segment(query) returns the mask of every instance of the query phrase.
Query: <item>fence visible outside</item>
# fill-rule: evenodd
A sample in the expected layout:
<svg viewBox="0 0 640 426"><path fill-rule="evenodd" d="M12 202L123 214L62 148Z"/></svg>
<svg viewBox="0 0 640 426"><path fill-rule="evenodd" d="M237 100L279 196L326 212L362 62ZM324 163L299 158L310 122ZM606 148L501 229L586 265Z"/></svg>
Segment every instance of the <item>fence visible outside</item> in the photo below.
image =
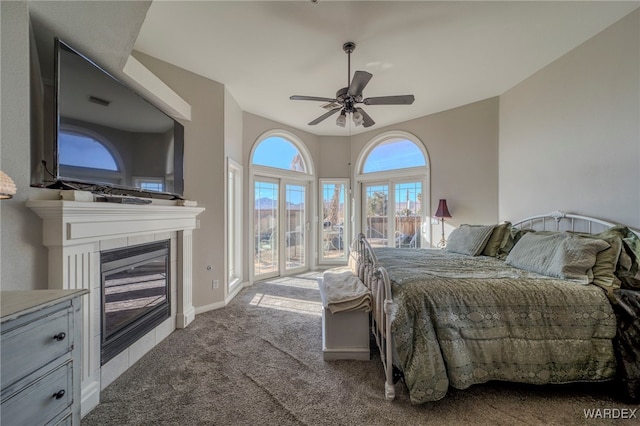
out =
<svg viewBox="0 0 640 426"><path fill-rule="evenodd" d="M421 216L395 216L395 234L392 242L389 241L388 230L388 217L384 216L370 216L366 218L366 231L365 233L373 246L382 247L389 246L399 248L416 248L420 247L420 240L421 220Z"/></svg>

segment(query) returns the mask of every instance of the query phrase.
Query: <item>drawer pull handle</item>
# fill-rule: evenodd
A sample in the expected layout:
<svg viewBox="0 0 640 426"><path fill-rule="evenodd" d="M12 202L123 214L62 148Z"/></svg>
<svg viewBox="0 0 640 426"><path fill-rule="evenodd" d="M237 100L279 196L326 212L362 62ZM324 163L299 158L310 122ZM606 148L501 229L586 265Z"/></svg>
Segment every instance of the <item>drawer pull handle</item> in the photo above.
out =
<svg viewBox="0 0 640 426"><path fill-rule="evenodd" d="M54 393L52 397L58 400L64 397L65 393L65 390L59 390L58 392Z"/></svg>
<svg viewBox="0 0 640 426"><path fill-rule="evenodd" d="M56 340L57 341L61 341L65 339L67 333L61 332L59 333L52 338Z"/></svg>

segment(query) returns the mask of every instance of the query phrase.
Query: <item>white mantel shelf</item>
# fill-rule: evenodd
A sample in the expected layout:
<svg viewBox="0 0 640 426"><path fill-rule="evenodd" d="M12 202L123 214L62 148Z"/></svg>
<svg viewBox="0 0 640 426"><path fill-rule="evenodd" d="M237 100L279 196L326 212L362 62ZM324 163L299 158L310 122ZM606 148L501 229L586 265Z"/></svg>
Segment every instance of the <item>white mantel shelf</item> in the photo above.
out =
<svg viewBox="0 0 640 426"><path fill-rule="evenodd" d="M43 219L43 243L48 249L48 288L52 290L89 290L83 298L82 337L81 415L85 415L99 403L101 390L131 365L147 350L158 343L176 328L186 328L196 316L192 301L192 232L197 226L196 218L205 208L173 205L163 203L142 205L100 202L57 200L30 200L25 204ZM100 366L101 324L101 300L102 296L99 252L163 239L171 239L172 275L172 316L134 345L130 353L123 353L104 365Z"/></svg>
<svg viewBox="0 0 640 426"><path fill-rule="evenodd" d="M177 231L196 228L196 216L205 210L204 208L166 205L143 205L97 202L83 202L56 200L30 200L26 205L38 214L45 222L43 237L43 244L48 247L59 245L74 245L85 242L97 241L107 238L127 237L151 233Z"/></svg>

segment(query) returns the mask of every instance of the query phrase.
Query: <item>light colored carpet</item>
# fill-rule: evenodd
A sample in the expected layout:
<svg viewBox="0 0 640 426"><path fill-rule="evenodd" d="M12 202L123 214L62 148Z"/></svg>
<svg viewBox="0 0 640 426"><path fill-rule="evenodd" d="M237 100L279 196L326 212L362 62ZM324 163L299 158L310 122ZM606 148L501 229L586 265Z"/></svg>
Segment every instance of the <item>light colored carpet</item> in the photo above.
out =
<svg viewBox="0 0 640 426"><path fill-rule="evenodd" d="M379 356L375 352L371 361L323 361L321 343L321 304L316 282L317 273L307 273L295 277L270 280L246 288L225 308L199 315L188 328L173 333L103 391L100 405L83 419L82 425L478 425L547 425L620 424L621 420L585 419L585 409L634 409L638 406L624 404L615 398L612 383L553 386L541 386L495 383L474 386L466 390L451 390L443 400L418 406L410 404L405 386L398 383L396 400L392 402L384 400L384 376Z"/></svg>

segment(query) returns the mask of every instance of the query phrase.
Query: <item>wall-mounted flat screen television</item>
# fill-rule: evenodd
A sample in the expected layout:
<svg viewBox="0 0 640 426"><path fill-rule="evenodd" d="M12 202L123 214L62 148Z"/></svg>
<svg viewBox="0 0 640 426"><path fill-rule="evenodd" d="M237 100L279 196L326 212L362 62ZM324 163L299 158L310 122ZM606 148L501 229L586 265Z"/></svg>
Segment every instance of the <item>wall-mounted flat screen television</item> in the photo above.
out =
<svg viewBox="0 0 640 426"><path fill-rule="evenodd" d="M55 181L44 186L88 190L99 193L155 197L162 194L180 198L184 189L183 176L184 130L182 125L106 72L89 59L59 39L55 40L54 139L51 165L45 172Z"/></svg>

